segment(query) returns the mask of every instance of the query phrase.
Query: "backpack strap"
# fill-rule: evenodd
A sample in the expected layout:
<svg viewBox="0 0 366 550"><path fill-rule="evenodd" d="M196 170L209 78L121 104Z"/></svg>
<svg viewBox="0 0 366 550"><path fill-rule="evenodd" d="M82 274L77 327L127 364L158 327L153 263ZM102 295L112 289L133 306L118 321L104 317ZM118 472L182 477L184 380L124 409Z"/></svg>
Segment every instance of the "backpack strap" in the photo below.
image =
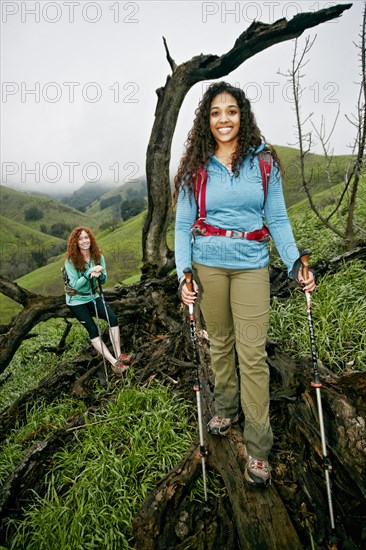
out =
<svg viewBox="0 0 366 550"><path fill-rule="evenodd" d="M206 172L203 167L198 173L195 179L194 191L194 195L198 208L198 218L204 220L206 219L206 193L207 179L208 177Z"/></svg>
<svg viewBox="0 0 366 550"><path fill-rule="evenodd" d="M258 154L259 159L260 168L262 179L263 188L264 194L264 202L266 199L268 187L268 183L272 167L273 161L272 155L269 149L265 149Z"/></svg>
<svg viewBox="0 0 366 550"><path fill-rule="evenodd" d="M206 200L207 172L202 167L196 176L194 188L194 195L198 208L198 219L206 220ZM272 155L269 149L265 149L258 154L264 194L264 202L266 199L269 179L273 163Z"/></svg>

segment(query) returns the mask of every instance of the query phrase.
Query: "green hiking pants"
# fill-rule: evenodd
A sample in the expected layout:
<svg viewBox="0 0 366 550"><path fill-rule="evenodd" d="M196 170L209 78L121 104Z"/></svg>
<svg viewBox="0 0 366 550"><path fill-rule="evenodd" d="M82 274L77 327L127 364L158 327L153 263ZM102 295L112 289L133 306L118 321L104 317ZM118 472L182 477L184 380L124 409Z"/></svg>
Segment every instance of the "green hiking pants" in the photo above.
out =
<svg viewBox="0 0 366 550"><path fill-rule="evenodd" d="M204 317L209 338L212 368L215 375L215 383L214 398L216 415L233 419L238 414L240 402L245 416L244 439L249 455L260 460L267 460L273 443L273 437L269 419L269 370L266 361L265 345L269 322L270 295L269 290L269 275L267 267L254 270L232 270L223 268L209 267L194 263L195 278L199 288L198 300ZM238 356L239 368L238 373L235 364L235 348Z"/></svg>

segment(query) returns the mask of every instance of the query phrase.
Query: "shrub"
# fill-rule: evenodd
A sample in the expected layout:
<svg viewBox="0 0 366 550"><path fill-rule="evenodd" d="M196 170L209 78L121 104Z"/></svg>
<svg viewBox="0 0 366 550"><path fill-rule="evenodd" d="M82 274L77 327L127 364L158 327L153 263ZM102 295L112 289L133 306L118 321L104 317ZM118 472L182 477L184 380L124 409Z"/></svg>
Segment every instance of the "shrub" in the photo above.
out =
<svg viewBox="0 0 366 550"><path fill-rule="evenodd" d="M34 221L39 220L43 218L43 212L39 207L35 206L31 206L24 210L24 217L25 221Z"/></svg>

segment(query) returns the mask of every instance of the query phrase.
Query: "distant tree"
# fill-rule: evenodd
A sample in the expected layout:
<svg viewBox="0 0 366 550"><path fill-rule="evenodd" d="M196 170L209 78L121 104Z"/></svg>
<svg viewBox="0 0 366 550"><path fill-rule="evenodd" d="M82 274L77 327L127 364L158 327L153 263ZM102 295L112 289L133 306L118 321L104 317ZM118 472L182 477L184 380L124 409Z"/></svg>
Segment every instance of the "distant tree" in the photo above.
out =
<svg viewBox="0 0 366 550"><path fill-rule="evenodd" d="M67 224L60 222L59 222L52 225L50 230L50 234L56 237L64 239L67 238L67 237L71 230L71 227Z"/></svg>
<svg viewBox="0 0 366 550"><path fill-rule="evenodd" d="M38 251L33 251L31 254L31 256L34 261L36 268L41 267L47 264L47 256L44 251L40 250Z"/></svg>
<svg viewBox="0 0 366 550"><path fill-rule="evenodd" d="M103 199L100 200L100 204L99 206L100 210L103 210L108 207L114 205L120 205L121 201L121 196L119 195L113 195L113 196Z"/></svg>
<svg viewBox="0 0 366 550"><path fill-rule="evenodd" d="M134 198L136 199L127 200L123 201L121 207L121 216L124 221L128 220L128 219L137 215L142 212L145 208L145 200L140 198Z"/></svg>
<svg viewBox="0 0 366 550"><path fill-rule="evenodd" d="M40 229L41 232L45 234L48 234L48 229L46 225L45 224L41 224Z"/></svg>
<svg viewBox="0 0 366 550"><path fill-rule="evenodd" d="M107 229L111 232L115 231L119 225L121 220L115 217L114 217L102 223L99 227L99 231L103 231Z"/></svg>
<svg viewBox="0 0 366 550"><path fill-rule="evenodd" d="M39 220L43 218L43 212L39 207L35 206L31 206L24 210L24 217L25 221L34 221Z"/></svg>

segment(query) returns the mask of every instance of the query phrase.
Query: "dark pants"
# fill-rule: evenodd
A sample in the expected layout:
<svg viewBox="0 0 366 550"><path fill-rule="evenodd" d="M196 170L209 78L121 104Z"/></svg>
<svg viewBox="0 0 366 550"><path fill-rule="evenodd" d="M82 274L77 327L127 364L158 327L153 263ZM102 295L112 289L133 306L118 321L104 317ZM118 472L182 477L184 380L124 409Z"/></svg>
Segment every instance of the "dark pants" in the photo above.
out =
<svg viewBox="0 0 366 550"><path fill-rule="evenodd" d="M70 310L71 310L76 318L87 330L91 340L99 336L98 328L93 318L96 316L95 307L97 308L98 317L106 321L108 321L104 305L101 298L97 297L94 304L92 300L84 304L73 306L69 305ZM107 312L108 312L109 324L112 327L118 326L118 319L114 312L108 304L106 304Z"/></svg>

